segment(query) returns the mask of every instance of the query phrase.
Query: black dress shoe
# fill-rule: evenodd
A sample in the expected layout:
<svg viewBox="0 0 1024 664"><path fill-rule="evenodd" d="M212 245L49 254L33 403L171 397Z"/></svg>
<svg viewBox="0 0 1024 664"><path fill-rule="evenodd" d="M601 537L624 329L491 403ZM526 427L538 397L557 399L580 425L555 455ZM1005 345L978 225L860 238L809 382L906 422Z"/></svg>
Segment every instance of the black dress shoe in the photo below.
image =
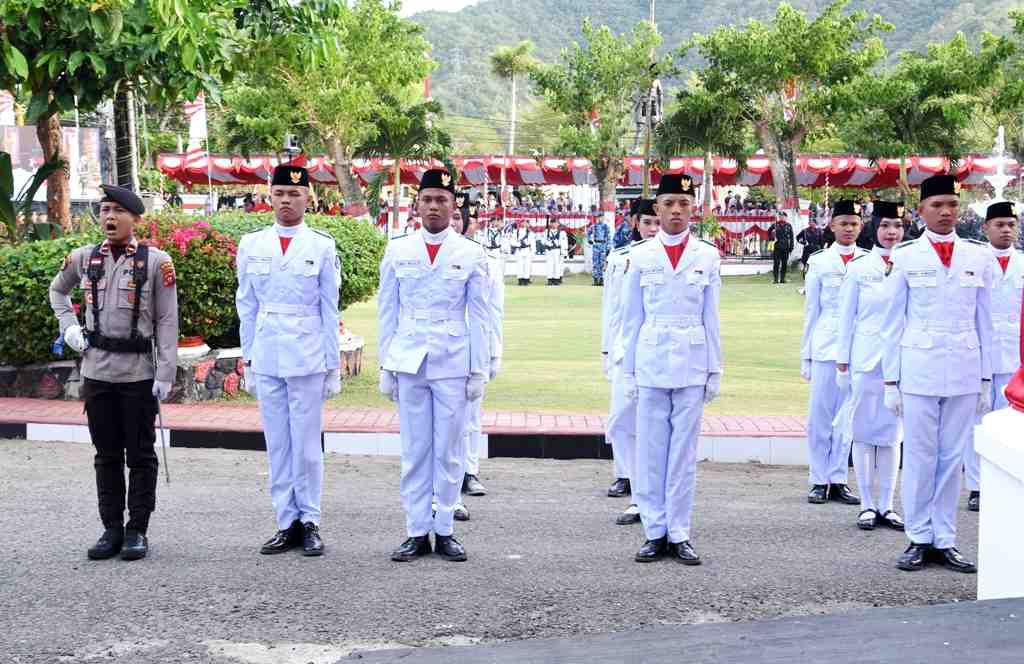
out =
<svg viewBox="0 0 1024 664"><path fill-rule="evenodd" d="M262 545L260 553L266 555L270 555L282 553L298 546L302 545L304 537L301 521L295 520L289 528L277 531L274 536Z"/></svg>
<svg viewBox="0 0 1024 664"><path fill-rule="evenodd" d="M124 537L124 529L122 525L106 528L93 547L89 548L87 554L89 559L96 560L108 559L119 554L123 545Z"/></svg>
<svg viewBox="0 0 1024 664"><path fill-rule="evenodd" d="M323 554L324 550L324 544L320 535L318 526L310 522L302 523L303 535L303 556L319 556Z"/></svg>
<svg viewBox="0 0 1024 664"><path fill-rule="evenodd" d="M426 555L429 555L432 551L428 534L423 536L411 537L406 540L396 549L391 553L391 560L398 562L409 562Z"/></svg>
<svg viewBox="0 0 1024 664"><path fill-rule="evenodd" d="M623 497L631 494L630 480L626 478L617 478L609 487L607 493L608 497Z"/></svg>
<svg viewBox="0 0 1024 664"><path fill-rule="evenodd" d="M440 557L448 561L456 562L467 561L467 556L464 547L451 535L447 536L435 535L435 550Z"/></svg>
<svg viewBox="0 0 1024 664"><path fill-rule="evenodd" d="M486 495L487 491L484 485L479 480L477 476L472 474L465 474L462 491L471 496L481 496Z"/></svg>
<svg viewBox="0 0 1024 664"><path fill-rule="evenodd" d="M857 522L858 528L865 530L874 530L879 517L878 512L872 509L866 509L859 514Z"/></svg>
<svg viewBox="0 0 1024 664"><path fill-rule="evenodd" d="M655 561L664 556L667 551L667 537L663 537L658 539L645 541L638 551L635 556L635 561L644 563Z"/></svg>
<svg viewBox="0 0 1024 664"><path fill-rule="evenodd" d="M120 553L121 560L129 561L138 560L146 557L148 550L148 542L145 534L137 530L126 529L124 537L124 541Z"/></svg>
<svg viewBox="0 0 1024 664"><path fill-rule="evenodd" d="M827 500L827 485L813 485L807 496L807 502L814 504L824 504Z"/></svg>
<svg viewBox="0 0 1024 664"><path fill-rule="evenodd" d="M903 531L905 530L905 523L899 514L894 511L890 510L884 513L880 518L879 524L880 523L894 530Z"/></svg>
<svg viewBox="0 0 1024 664"><path fill-rule="evenodd" d="M899 558L896 566L900 569L906 571L915 571L924 569L929 552L933 547L929 544L923 544L911 543L905 551Z"/></svg>
<svg viewBox="0 0 1024 664"><path fill-rule="evenodd" d="M851 492L847 484L833 484L828 486L828 496L829 500L850 505L859 505L861 501L859 497Z"/></svg>
<svg viewBox="0 0 1024 664"><path fill-rule="evenodd" d="M668 543L668 554L671 559L686 565L696 566L701 564L702 562L699 556L695 551L689 541L685 541L678 543Z"/></svg>
<svg viewBox="0 0 1024 664"><path fill-rule="evenodd" d="M636 505L630 505L630 506L627 510L616 517L615 523L618 525L629 525L641 522L641 518Z"/></svg>
<svg viewBox="0 0 1024 664"><path fill-rule="evenodd" d="M945 568L958 572L968 574L974 574L978 571L975 564L967 559L954 548L948 548L946 549L934 549L934 552L940 557L941 563Z"/></svg>
<svg viewBox="0 0 1024 664"><path fill-rule="evenodd" d="M980 512L980 491L971 491L967 503L967 510L974 512Z"/></svg>

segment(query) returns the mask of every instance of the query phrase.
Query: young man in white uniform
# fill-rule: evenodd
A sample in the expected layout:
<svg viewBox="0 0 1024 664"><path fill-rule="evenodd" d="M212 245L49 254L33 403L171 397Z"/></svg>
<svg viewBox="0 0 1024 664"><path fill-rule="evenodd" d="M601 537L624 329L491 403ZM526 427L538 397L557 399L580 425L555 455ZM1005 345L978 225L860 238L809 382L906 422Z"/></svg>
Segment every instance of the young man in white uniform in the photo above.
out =
<svg viewBox="0 0 1024 664"><path fill-rule="evenodd" d="M1020 342L1020 323L1022 308L1022 288L1024 284L1024 256L1015 247L1019 232L1019 226L1016 205L1010 202L999 202L988 207L983 228L994 256L994 280L991 298L994 338L993 336L991 397L994 410L1009 406L1003 391L1013 375L1021 365ZM974 449L973 436L966 449L964 460L966 485L969 492L968 509L972 511L980 511L980 466L978 456Z"/></svg>
<svg viewBox="0 0 1024 664"><path fill-rule="evenodd" d="M903 205L879 200L874 208L879 217L868 225L868 235L876 242L872 251L852 260L840 291L836 383L848 396L840 412L838 434L847 445L852 440L854 468L861 494L861 509L857 524L863 530L873 530L877 524L903 531L904 522L894 508L896 482L899 469L902 426L899 418L883 406L884 384L881 359L884 350L878 339L890 302L891 250L903 237Z"/></svg>
<svg viewBox="0 0 1024 664"><path fill-rule="evenodd" d="M566 233L561 228L557 219L553 217L548 220L547 228L543 237L543 245L545 249L545 256L547 276L547 285L561 286L564 272L564 263L568 250L568 241Z"/></svg>
<svg viewBox="0 0 1024 664"><path fill-rule="evenodd" d="M517 268L518 285L523 286L529 285L531 281L532 262L534 251L532 234L525 218L520 218L511 230L509 242L512 254L515 256Z"/></svg>
<svg viewBox="0 0 1024 664"><path fill-rule="evenodd" d="M309 175L304 168L282 165L275 169L270 192L276 224L242 237L236 259L239 286L236 295L243 358L246 364L245 386L259 401L270 466L271 495L279 531L261 547L262 554L276 554L301 545L305 556L321 556L325 547L319 533L323 473L322 430L322 401L340 393L339 310L340 264L333 236L309 228L302 219L310 200Z"/></svg>
<svg viewBox="0 0 1024 664"><path fill-rule="evenodd" d="M634 400L626 398L622 377L622 362L626 351L621 342L622 286L631 264L630 252L657 235L660 223L652 200L641 200L636 207L638 222L632 233L633 243L611 253L605 267L602 314L602 358L606 376L611 383L611 402L606 437L612 446L615 476L615 480L608 490L608 497L619 497L631 494L631 480L636 453L637 404ZM639 507L633 502L615 521L619 526L640 522Z"/></svg>
<svg viewBox="0 0 1024 664"><path fill-rule="evenodd" d="M638 400L637 452L632 482L647 540L634 557L637 562L650 562L666 555L689 566L702 563L690 542L690 524L695 491L697 445L703 407L719 394L722 368L719 320L720 260L718 249L689 235L689 223L693 214L695 191L690 177L667 174L660 180L655 207L662 225L656 238L630 251L631 265L624 282L622 312L623 375L626 397Z"/></svg>
<svg viewBox="0 0 1024 664"><path fill-rule="evenodd" d="M901 492L909 544L896 566L909 572L921 569L931 561L961 573L976 573L976 566L956 550L956 506L961 487L963 453L970 441L976 415L991 410L992 342L991 288L994 276L992 252L984 243L959 238L954 230L959 216L959 184L952 175L939 175L926 179L921 186L921 201L918 210L927 227L921 238L898 245L892 256L892 299L880 341L884 344L885 406L904 417L904 452Z"/></svg>
<svg viewBox="0 0 1024 664"><path fill-rule="evenodd" d="M847 486L849 445L844 443L833 425L847 393L836 384L836 360L839 293L850 261L866 252L855 245L861 229L860 205L850 200L840 200L835 205L830 227L835 236L835 244L810 256L805 281L805 322L801 347L801 376L811 383L808 424L809 470L810 491L807 497L808 502L818 504L831 500L853 505L859 504L860 500Z"/></svg>
<svg viewBox="0 0 1024 664"><path fill-rule="evenodd" d="M435 168L423 174L417 208L424 223L423 231L391 240L381 264L378 303L381 366L380 391L398 403L402 446L401 492L408 537L392 554L392 561L407 562L431 553L430 532L435 534L435 549L442 558L452 561L466 561L465 548L453 537L453 514L463 481L465 454L463 432L467 403L480 399L489 370L488 309L486 299L488 272L483 247L453 232L450 227L455 198L451 174ZM437 512L432 514L432 497L436 498Z"/></svg>

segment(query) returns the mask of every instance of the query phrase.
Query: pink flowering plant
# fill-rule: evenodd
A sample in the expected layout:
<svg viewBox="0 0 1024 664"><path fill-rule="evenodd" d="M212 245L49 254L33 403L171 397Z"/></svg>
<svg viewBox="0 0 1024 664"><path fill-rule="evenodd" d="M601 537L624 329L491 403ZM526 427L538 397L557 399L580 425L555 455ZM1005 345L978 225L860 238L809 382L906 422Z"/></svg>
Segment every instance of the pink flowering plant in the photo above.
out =
<svg viewBox="0 0 1024 664"><path fill-rule="evenodd" d="M171 256L175 269L179 310L179 327L181 336L200 336L207 339L223 334L236 324L234 310L235 280L235 256L238 248L235 240L216 230L204 219L179 215L150 215L135 231L140 241L163 250Z"/></svg>

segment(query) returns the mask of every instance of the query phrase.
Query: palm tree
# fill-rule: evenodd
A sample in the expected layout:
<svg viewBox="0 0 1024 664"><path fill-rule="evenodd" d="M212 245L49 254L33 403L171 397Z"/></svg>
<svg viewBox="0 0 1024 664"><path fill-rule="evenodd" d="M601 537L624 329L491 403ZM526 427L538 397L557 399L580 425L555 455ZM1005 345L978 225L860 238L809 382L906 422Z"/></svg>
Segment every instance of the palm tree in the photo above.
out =
<svg viewBox="0 0 1024 664"><path fill-rule="evenodd" d="M449 160L452 142L449 134L434 122L443 114L440 104L434 101L426 101L407 106L397 99L385 96L372 120L374 131L373 137L355 149L354 156L366 158L391 156L394 160L393 181L393 224L397 225L399 217L401 162L403 158L421 160L438 159L445 163L454 176L454 168ZM369 203L375 206L385 177L383 173L374 182L368 194Z"/></svg>
<svg viewBox="0 0 1024 664"><path fill-rule="evenodd" d="M525 40L513 47L501 46L493 52L490 57L491 70L494 75L502 79L511 81L510 126L508 146L508 156L514 155L515 145L517 86L518 77L529 72L536 62L532 55L534 44L529 40Z"/></svg>

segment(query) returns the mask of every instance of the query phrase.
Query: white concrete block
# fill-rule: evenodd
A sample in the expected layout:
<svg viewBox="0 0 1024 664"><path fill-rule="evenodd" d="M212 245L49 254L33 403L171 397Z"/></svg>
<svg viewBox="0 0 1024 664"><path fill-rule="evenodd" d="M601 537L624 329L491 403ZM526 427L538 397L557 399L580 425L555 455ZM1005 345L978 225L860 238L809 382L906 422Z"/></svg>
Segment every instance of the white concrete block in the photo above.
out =
<svg viewBox="0 0 1024 664"><path fill-rule="evenodd" d="M69 442L75 442L76 425L48 424L27 423L26 428L26 436L27 440L46 441Z"/></svg>
<svg viewBox="0 0 1024 664"><path fill-rule="evenodd" d="M379 442L379 454L386 456L401 456L401 441L400 434L392 434L375 434Z"/></svg>
<svg viewBox="0 0 1024 664"><path fill-rule="evenodd" d="M770 442L768 438L739 437L713 437L713 461L723 463L761 463L766 464L770 462Z"/></svg>
<svg viewBox="0 0 1024 664"><path fill-rule="evenodd" d="M807 466L809 462L807 443L805 438L770 438L770 463L774 465L788 465Z"/></svg>
<svg viewBox="0 0 1024 664"><path fill-rule="evenodd" d="M326 432L324 436L325 452L350 455L379 455L379 443L377 434L341 433Z"/></svg>
<svg viewBox="0 0 1024 664"><path fill-rule="evenodd" d="M978 589L977 596L979 600L1024 597L1024 530L1021 526L1020 508L1024 503L1024 445L1019 434L1024 426L1024 414L1008 408L987 415L980 426L975 427L975 447L981 458L981 511L979 517Z"/></svg>
<svg viewBox="0 0 1024 664"><path fill-rule="evenodd" d="M713 456L714 443L708 436L699 436L697 450L697 454L696 458L698 462L712 460Z"/></svg>

